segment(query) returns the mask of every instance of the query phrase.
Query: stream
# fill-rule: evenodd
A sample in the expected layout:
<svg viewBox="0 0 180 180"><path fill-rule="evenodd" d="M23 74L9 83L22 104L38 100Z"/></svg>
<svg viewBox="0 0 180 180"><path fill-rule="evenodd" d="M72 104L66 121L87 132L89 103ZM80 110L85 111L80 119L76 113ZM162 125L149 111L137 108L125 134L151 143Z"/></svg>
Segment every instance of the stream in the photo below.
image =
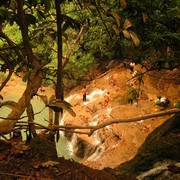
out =
<svg viewBox="0 0 180 180"><path fill-rule="evenodd" d="M74 155L73 151L73 147L72 143L68 141L66 137L64 136L64 132L60 131L60 138L58 142L56 145L58 156L59 157L63 157L66 159L72 159L79 162L82 160ZM34 122L47 126L48 124L49 113L49 109L47 108L46 107L43 111L42 110L45 106L45 105L41 99L37 96L36 96L31 100L31 104L32 103L35 115L35 119ZM90 94L88 96L91 101L87 102L84 102L84 105L86 105L91 102L92 102L101 96L105 92L99 89L94 91ZM4 106L0 109L0 117L7 117L7 116L11 111L12 110ZM12 100L16 102L18 101L19 97L18 97L13 94L8 94L8 99L5 97L3 101ZM71 95L68 97L64 99L69 102L70 101L75 98L80 98L82 97L78 94L73 94L75 95ZM94 117L92 123L92 125L96 125L98 121L98 117ZM22 134L24 141L26 137L25 131L22 131ZM63 118L60 121L60 125L63 125L64 123ZM95 138L97 142L95 143L99 143L99 137ZM23 118L23 119L19 121L27 121L27 118ZM21 116L25 116L27 115L25 111L24 114ZM95 132L94 136L98 136ZM42 111L42 112L38 114L35 113L41 112L39 111ZM64 115L63 117L65 117L65 113ZM9 136L8 134L7 137Z"/></svg>

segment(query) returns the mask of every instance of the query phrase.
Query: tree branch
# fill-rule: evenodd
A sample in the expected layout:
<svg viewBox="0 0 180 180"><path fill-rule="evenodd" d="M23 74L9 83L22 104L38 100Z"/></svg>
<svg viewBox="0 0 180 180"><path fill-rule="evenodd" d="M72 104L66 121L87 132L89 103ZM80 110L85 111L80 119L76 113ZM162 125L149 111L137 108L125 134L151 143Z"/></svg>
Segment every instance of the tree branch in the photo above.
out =
<svg viewBox="0 0 180 180"><path fill-rule="evenodd" d="M65 59L62 65L63 70L64 68L69 61L71 55L77 43L79 42L80 38L84 32L86 24L85 26L84 24L81 28L81 29L77 37L71 47L69 47L67 53L65 57L64 56Z"/></svg>
<svg viewBox="0 0 180 180"><path fill-rule="evenodd" d="M146 120L154 117L158 117L168 115L175 114L180 112L180 109L176 108L174 109L172 109L161 112L156 113L152 114L150 114L138 117L131 118L121 119L116 120L116 119L111 121L100 124L96 126L91 129L91 133L88 135L90 135L95 131L99 129L107 126L112 124L119 123L125 123L134 122L142 120Z"/></svg>
<svg viewBox="0 0 180 180"><path fill-rule="evenodd" d="M82 134L88 134L86 135L90 136L97 130L113 124L124 123L136 122L137 121L146 120L154 117L158 117L180 113L180 109L176 108L172 109L156 113L152 114L145 115L143 116L130 118L118 119L114 119L110 121L100 124L99 124L95 126L76 126L58 125L52 125L51 127L47 127L38 123L33 122L29 122L31 124L33 124L42 127L42 129L44 129L54 131L58 130L68 132ZM89 131L78 131L74 129L78 129L87 130ZM26 124L27 122L23 121L21 122L17 122L19 123Z"/></svg>
<svg viewBox="0 0 180 180"><path fill-rule="evenodd" d="M23 116L19 118L12 118L6 117L8 118L2 117L0 117L0 119L9 120L17 120L15 121L23 119L29 117L27 116ZM38 112L33 114L34 116L41 113L46 107L46 105L42 110Z"/></svg>

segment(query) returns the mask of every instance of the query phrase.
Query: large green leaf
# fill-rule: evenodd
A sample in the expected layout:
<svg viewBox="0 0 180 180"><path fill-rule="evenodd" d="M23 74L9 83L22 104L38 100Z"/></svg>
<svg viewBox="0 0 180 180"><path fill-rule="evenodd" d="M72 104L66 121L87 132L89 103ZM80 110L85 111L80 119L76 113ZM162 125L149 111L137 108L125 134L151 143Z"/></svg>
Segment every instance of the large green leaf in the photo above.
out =
<svg viewBox="0 0 180 180"><path fill-rule="evenodd" d="M120 19L121 19L119 14L116 12L112 12L111 14L116 20L118 27L120 27Z"/></svg>
<svg viewBox="0 0 180 180"><path fill-rule="evenodd" d="M69 22L65 22L62 27L62 31L64 32L68 29L70 25L69 26Z"/></svg>
<svg viewBox="0 0 180 180"><path fill-rule="evenodd" d="M51 6L51 4L50 0L41 0L41 3L44 4L45 8L44 13L46 13L50 10Z"/></svg>
<svg viewBox="0 0 180 180"><path fill-rule="evenodd" d="M142 11L143 21L144 22L146 22L148 18L148 14L147 14L143 12Z"/></svg>
<svg viewBox="0 0 180 180"><path fill-rule="evenodd" d="M114 25L112 27L114 30L116 34L117 35L118 35L120 31L118 27Z"/></svg>
<svg viewBox="0 0 180 180"><path fill-rule="evenodd" d="M0 6L1 6L9 4L9 0L0 0Z"/></svg>
<svg viewBox="0 0 180 180"><path fill-rule="evenodd" d="M124 31L125 30L132 26L132 23L127 19L126 18L123 26Z"/></svg>
<svg viewBox="0 0 180 180"><path fill-rule="evenodd" d="M37 12L39 16L45 19L45 15L42 11L38 10Z"/></svg>
<svg viewBox="0 0 180 180"><path fill-rule="evenodd" d="M64 26L66 27L62 28L65 30L70 27L73 29L78 30L80 30L80 23L74 19L66 15L62 15L63 21L65 22Z"/></svg>
<svg viewBox="0 0 180 180"><path fill-rule="evenodd" d="M124 36L128 39L130 39L131 38L130 33L126 30L124 30L122 31Z"/></svg>
<svg viewBox="0 0 180 180"><path fill-rule="evenodd" d="M129 33L131 37L133 42L134 42L135 46L139 46L140 45L140 41L136 33L132 31L129 31Z"/></svg>
<svg viewBox="0 0 180 180"><path fill-rule="evenodd" d="M120 0L120 4L123 9L125 9L127 5L126 0Z"/></svg>
<svg viewBox="0 0 180 180"><path fill-rule="evenodd" d="M43 43L42 42L45 36L44 32L40 32L38 36L38 39L39 43Z"/></svg>
<svg viewBox="0 0 180 180"><path fill-rule="evenodd" d="M72 108L72 106L69 102L62 100L56 99L51 101L50 100L49 104L46 105L47 107L52 108L55 112L60 110L62 108L68 112L74 117L76 116L76 114Z"/></svg>
<svg viewBox="0 0 180 180"><path fill-rule="evenodd" d="M9 20L10 25L12 26L15 21L18 25L18 16L16 15L14 15L12 16L11 17Z"/></svg>
<svg viewBox="0 0 180 180"><path fill-rule="evenodd" d="M27 17L28 24L34 24L38 21L36 21L36 17L31 14L26 14L26 19Z"/></svg>
<svg viewBox="0 0 180 180"><path fill-rule="evenodd" d="M8 10L2 7L0 7L0 23L4 22L7 18L8 18L9 14Z"/></svg>
<svg viewBox="0 0 180 180"><path fill-rule="evenodd" d="M38 0L28 0L29 5L32 6L36 6L38 2L36 1Z"/></svg>
<svg viewBox="0 0 180 180"><path fill-rule="evenodd" d="M56 0L59 1L60 4L64 3L66 0Z"/></svg>

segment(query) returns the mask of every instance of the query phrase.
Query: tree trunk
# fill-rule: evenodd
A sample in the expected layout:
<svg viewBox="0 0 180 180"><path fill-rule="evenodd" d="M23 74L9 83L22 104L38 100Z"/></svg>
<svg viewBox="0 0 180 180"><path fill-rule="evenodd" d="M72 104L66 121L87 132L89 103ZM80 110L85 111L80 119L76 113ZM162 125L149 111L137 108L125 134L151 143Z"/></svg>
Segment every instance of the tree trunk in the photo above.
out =
<svg viewBox="0 0 180 180"><path fill-rule="evenodd" d="M62 30L61 26L62 22L62 18L60 2L61 1L55 0L56 9L57 19L57 26L58 42L58 59L57 76L56 93L56 99L60 99L63 100L64 98L63 91L62 74ZM63 109L61 109L60 112L55 112L55 118L54 123L55 125L59 125L59 115L61 119L63 114ZM59 139L59 131L57 131L57 135L56 140L57 142Z"/></svg>
<svg viewBox="0 0 180 180"><path fill-rule="evenodd" d="M18 120L21 116L25 110L25 109L27 105L27 97L25 96L31 97L35 96L34 95L37 91L42 81L42 74L40 71L34 78L29 81L32 83L28 83L26 88L22 96L17 103L17 107L13 110L10 113L6 118L10 120L6 120L0 121L0 135L7 134L13 131L13 129ZM31 104L28 104L31 109L27 109L29 110L28 114L32 113L32 109ZM31 76L33 76L36 71L35 69L30 75ZM33 130L34 135L36 134ZM31 116L31 120L33 120L32 118ZM29 98L28 101L30 101ZM32 117L32 114L31 115Z"/></svg>

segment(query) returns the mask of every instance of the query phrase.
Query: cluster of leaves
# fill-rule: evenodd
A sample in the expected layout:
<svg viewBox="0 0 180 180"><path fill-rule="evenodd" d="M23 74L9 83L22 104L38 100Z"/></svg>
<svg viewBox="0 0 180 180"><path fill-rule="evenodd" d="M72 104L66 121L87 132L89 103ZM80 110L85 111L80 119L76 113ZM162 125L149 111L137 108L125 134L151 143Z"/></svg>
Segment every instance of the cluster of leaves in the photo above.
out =
<svg viewBox="0 0 180 180"><path fill-rule="evenodd" d="M30 149L30 147L26 145L26 142L22 141L18 142L12 142L11 154L15 154L16 155L25 153L23 152L26 151Z"/></svg>
<svg viewBox="0 0 180 180"><path fill-rule="evenodd" d="M141 48L140 53L137 57L137 61L141 62L151 57L151 61L153 61L152 68L160 69L167 68L172 69L178 65L178 53L179 31L179 10L178 5L179 7L178 1L172 1L170 0L166 1L162 1L154 0L148 3L141 1L136 1L131 0L126 11L129 18L133 19L133 24L136 31L141 39ZM174 54L173 56L167 56L167 47L170 47Z"/></svg>
<svg viewBox="0 0 180 180"><path fill-rule="evenodd" d="M176 108L180 108L180 99L178 99L174 105Z"/></svg>
<svg viewBox="0 0 180 180"><path fill-rule="evenodd" d="M162 69L163 68L170 68L172 69L178 65L178 60L179 24L178 1L164 0L162 1L154 0L149 3L140 0L136 1L132 0L108 1L104 0L98 1L92 0L88 1L70 0L61 0L62 13L63 49L63 54L68 53L70 47L74 42L82 25L86 25L85 31L80 38L80 40L72 51L70 58L69 63L65 68L64 75L64 85L68 84L67 77L71 79L73 84L80 83L75 79L80 79L88 72L89 68L94 62L94 60L130 58L137 62L142 63L146 62L149 57L153 57L150 68ZM54 5L54 1L44 0L26 0L26 16L28 22L31 45L40 62L46 64L50 64L44 69L45 80L50 79L54 80L55 73L57 65L57 35L56 18ZM0 21L6 33L16 44L19 48L23 49L18 26L19 23L15 7L15 1L1 1L0 6ZM27 62L18 59L14 54L13 49L7 49L0 53L0 60L3 62L1 66L1 71L5 72L10 65L12 68L25 66ZM0 47L4 49L7 47L7 42L0 40ZM166 52L167 47L171 48L173 52L173 56L168 56ZM6 60L10 61L9 66Z"/></svg>
<svg viewBox="0 0 180 180"><path fill-rule="evenodd" d="M138 90L137 90L132 87L130 87L128 91L129 96L127 98L128 103L132 103L130 102L132 101L138 102Z"/></svg>

